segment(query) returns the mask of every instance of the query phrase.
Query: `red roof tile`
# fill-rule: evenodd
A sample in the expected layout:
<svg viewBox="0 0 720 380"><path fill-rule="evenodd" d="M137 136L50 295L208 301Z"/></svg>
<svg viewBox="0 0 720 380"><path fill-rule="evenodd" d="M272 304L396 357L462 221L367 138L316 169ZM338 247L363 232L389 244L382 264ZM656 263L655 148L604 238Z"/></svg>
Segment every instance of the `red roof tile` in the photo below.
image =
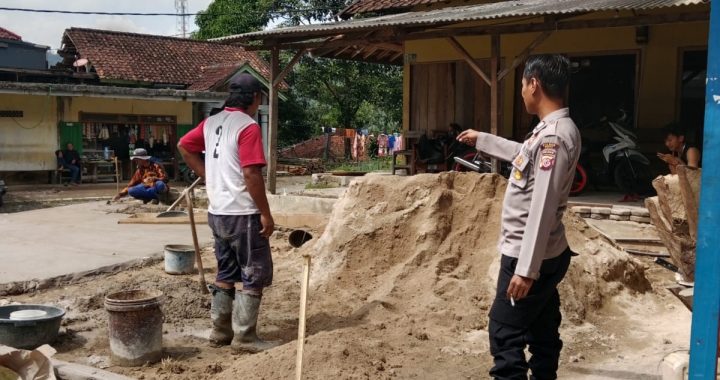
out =
<svg viewBox="0 0 720 380"><path fill-rule="evenodd" d="M222 84L239 70L245 62L241 62L240 64L212 65L213 66L202 67L199 75L193 84L187 88L189 90L196 90L201 91L215 88Z"/></svg>
<svg viewBox="0 0 720 380"><path fill-rule="evenodd" d="M62 54L66 57L66 61L78 58L87 58L94 68L100 79L167 84L176 84L190 86L197 90L208 90L221 79L223 70L216 69L223 66L225 71L232 67L247 63L265 78L269 78L269 65L254 53L246 51L242 47L212 42L150 35L78 28L70 28L65 31ZM211 86L205 86L215 79ZM208 71L213 66L217 67Z"/></svg>
<svg viewBox="0 0 720 380"><path fill-rule="evenodd" d="M356 14L372 12L395 10L407 10L419 5L427 5L442 2L448 2L448 0L357 0L341 11L339 15L343 18L348 18Z"/></svg>
<svg viewBox="0 0 720 380"><path fill-rule="evenodd" d="M22 39L20 36L8 30L1 27L0 28L0 39L14 40L21 41Z"/></svg>

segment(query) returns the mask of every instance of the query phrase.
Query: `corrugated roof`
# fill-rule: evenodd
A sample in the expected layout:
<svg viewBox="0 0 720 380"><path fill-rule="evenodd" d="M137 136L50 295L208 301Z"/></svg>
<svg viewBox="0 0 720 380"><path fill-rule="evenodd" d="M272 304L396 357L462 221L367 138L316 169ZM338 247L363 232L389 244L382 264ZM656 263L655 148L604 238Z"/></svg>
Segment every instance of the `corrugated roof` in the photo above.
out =
<svg viewBox="0 0 720 380"><path fill-rule="evenodd" d="M258 40L268 37L279 37L299 33L303 33L309 36L314 34L321 35L330 31L338 33L376 29L384 27L415 26L488 20L515 17L553 15L618 10L643 10L702 4L707 4L708 0L524 0L443 8L435 10L411 12L364 19L358 19L333 23L281 28L219 38L218 41L226 41Z"/></svg>
<svg viewBox="0 0 720 380"><path fill-rule="evenodd" d="M371 12L394 10L405 10L420 5L428 5L442 2L448 0L357 0L341 11L338 15L343 18L348 18L353 15Z"/></svg>

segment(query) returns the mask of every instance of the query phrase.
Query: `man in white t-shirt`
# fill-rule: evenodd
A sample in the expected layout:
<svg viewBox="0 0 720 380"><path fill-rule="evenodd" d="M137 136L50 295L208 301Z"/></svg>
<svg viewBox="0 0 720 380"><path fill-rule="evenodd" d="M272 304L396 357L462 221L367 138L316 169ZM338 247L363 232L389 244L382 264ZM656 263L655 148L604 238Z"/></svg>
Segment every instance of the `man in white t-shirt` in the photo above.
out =
<svg viewBox="0 0 720 380"><path fill-rule="evenodd" d="M263 289L272 284L273 264L268 240L274 229L274 223L266 196L262 169L266 164L260 127L252 117L257 111L262 99L260 82L251 75L241 74L230 82L230 95L221 112L207 118L194 129L181 138L178 148L188 166L205 179L209 201L209 224L214 233L218 273L214 285L209 285L212 293L211 314L213 328L209 342L215 346L231 345L235 351L258 352L272 347L278 344L260 340L256 333L258 315ZM234 288L237 283L243 284L241 289ZM204 162L200 154L205 151Z"/></svg>

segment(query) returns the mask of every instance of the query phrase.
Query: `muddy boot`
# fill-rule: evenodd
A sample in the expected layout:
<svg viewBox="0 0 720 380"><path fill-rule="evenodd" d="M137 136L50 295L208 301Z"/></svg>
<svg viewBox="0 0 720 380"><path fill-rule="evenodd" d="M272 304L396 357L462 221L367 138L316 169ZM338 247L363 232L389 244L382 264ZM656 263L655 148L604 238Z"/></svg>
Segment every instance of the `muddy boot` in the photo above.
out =
<svg viewBox="0 0 720 380"><path fill-rule="evenodd" d="M256 353L278 346L281 342L276 342L264 341L259 339L256 332L259 309L261 301L261 296L257 296L244 293L238 291L236 294L232 317L232 325L234 333L234 337L231 345L233 350L237 352L245 352Z"/></svg>
<svg viewBox="0 0 720 380"><path fill-rule="evenodd" d="M208 287L212 295L211 308L211 318L213 326L209 341L210 345L216 347L229 345L233 339L232 320L233 301L235 289L223 289L213 285L209 285Z"/></svg>

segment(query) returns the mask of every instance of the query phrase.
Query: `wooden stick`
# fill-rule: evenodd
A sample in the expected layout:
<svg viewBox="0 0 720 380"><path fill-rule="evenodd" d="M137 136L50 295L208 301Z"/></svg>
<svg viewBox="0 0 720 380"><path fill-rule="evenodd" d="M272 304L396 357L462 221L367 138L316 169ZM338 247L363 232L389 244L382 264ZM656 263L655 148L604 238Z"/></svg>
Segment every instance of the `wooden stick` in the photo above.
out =
<svg viewBox="0 0 720 380"><path fill-rule="evenodd" d="M302 374L303 356L305 335L306 323L306 310L309 281L309 276L311 261L311 256L303 256L303 272L301 284L301 296L299 316L298 343L296 361L296 380L302 380Z"/></svg>
<svg viewBox="0 0 720 380"><path fill-rule="evenodd" d="M116 173L116 193L119 193L119 184L120 178L118 161L117 157L114 157L114 161Z"/></svg>
<svg viewBox="0 0 720 380"><path fill-rule="evenodd" d="M176 201L170 206L169 205L168 209L165 211L168 212L172 210L185 198L185 194L190 191L193 190L196 185L201 182L202 178L203 177L198 177L189 187L184 190L183 191Z"/></svg>
<svg viewBox="0 0 720 380"><path fill-rule="evenodd" d="M197 234L194 217L193 204L191 197L191 193L189 191L185 193L185 197L187 201L188 212L190 221L191 228L194 247L195 251L196 263L198 268L201 286L201 292L204 294L209 294L209 290L208 290L204 275L204 271L202 261L201 254L198 241Z"/></svg>

